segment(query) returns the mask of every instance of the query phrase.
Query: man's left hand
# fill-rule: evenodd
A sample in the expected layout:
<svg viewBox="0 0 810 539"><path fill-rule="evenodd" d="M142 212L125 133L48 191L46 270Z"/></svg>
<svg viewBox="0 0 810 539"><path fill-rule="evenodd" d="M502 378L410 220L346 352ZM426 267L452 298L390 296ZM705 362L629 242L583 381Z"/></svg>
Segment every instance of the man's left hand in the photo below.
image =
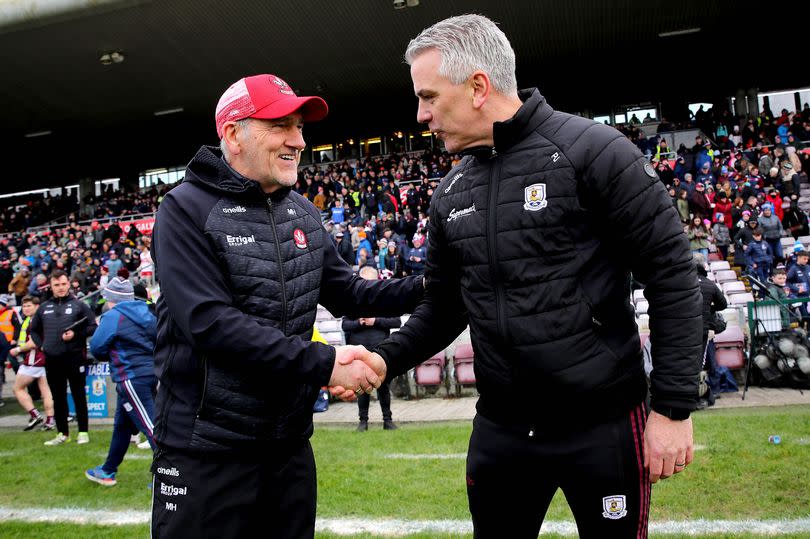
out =
<svg viewBox="0 0 810 539"><path fill-rule="evenodd" d="M644 435L644 465L649 469L651 482L655 483L660 479L664 479L684 470L693 460L693 431L691 418L684 420L673 420L652 410L649 416Z"/></svg>
<svg viewBox="0 0 810 539"><path fill-rule="evenodd" d="M67 342L72 340L75 336L73 330L68 330L63 333L62 337L63 341Z"/></svg>

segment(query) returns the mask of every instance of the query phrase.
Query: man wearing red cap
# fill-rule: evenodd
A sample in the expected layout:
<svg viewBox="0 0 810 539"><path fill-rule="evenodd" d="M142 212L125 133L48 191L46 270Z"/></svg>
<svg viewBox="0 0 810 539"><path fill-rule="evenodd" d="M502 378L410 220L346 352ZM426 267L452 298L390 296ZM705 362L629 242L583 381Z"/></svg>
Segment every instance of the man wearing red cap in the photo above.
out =
<svg viewBox="0 0 810 539"><path fill-rule="evenodd" d="M157 395L152 523L153 537L242 537L259 528L272 537L304 538L314 536L316 497L315 465L309 438L312 433L312 408L323 385L347 400L380 385L386 369L362 347L333 347L310 340L319 302L335 315L355 318L397 316L413 310L423 293L422 278L371 282L354 276L324 229L318 209L291 188L297 180L297 168L304 145L302 124L325 118L328 105L319 97L298 97L281 78L267 74L240 79L223 94L215 111L220 148L202 147L187 167L184 183L167 194L159 209L153 235L153 259L162 294L157 304L158 322L155 365L160 384Z"/></svg>

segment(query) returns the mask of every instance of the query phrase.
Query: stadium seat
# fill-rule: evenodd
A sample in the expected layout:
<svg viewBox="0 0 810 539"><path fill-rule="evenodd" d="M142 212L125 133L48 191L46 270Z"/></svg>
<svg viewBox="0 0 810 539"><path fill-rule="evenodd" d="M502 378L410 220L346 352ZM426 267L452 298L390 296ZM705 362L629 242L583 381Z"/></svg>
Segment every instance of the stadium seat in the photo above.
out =
<svg viewBox="0 0 810 539"><path fill-rule="evenodd" d="M474 352L471 344L467 343L463 343L455 347L453 361L453 369L456 386L456 395L460 396L462 386L474 385L476 382L474 370Z"/></svg>
<svg viewBox="0 0 810 539"><path fill-rule="evenodd" d="M707 279L713 282L717 281L716 280L714 273L710 272L708 272L707 277Z"/></svg>
<svg viewBox="0 0 810 539"><path fill-rule="evenodd" d="M636 313L637 317L643 314L647 314L649 306L649 304L646 300L642 300L637 302L635 306Z"/></svg>
<svg viewBox="0 0 810 539"><path fill-rule="evenodd" d="M755 297L750 293L746 292L729 296L729 304L733 306L737 306L746 307L748 302L753 302Z"/></svg>
<svg viewBox="0 0 810 539"><path fill-rule="evenodd" d="M443 351L436 354L415 368L414 373L414 378L416 389L416 394L419 398L420 389L429 386L440 386L444 384L445 380L445 355Z"/></svg>
<svg viewBox="0 0 810 539"><path fill-rule="evenodd" d="M326 309L318 305L316 316L316 321L327 320L333 320L334 316Z"/></svg>
<svg viewBox="0 0 810 539"><path fill-rule="evenodd" d="M639 332L649 332L649 315L645 314L638 315L637 321Z"/></svg>
<svg viewBox="0 0 810 539"><path fill-rule="evenodd" d="M337 332L341 331L341 322L337 320L321 320L316 322L318 329L322 334L330 332Z"/></svg>
<svg viewBox="0 0 810 539"><path fill-rule="evenodd" d="M728 308L718 313L723 317L723 318L727 325L727 327L734 326L740 327L740 318L739 309L735 308Z"/></svg>
<svg viewBox="0 0 810 539"><path fill-rule="evenodd" d="M343 331L334 332L322 333L323 338L326 340L329 345L334 346L341 346L345 344Z"/></svg>
<svg viewBox="0 0 810 539"><path fill-rule="evenodd" d="M709 263L709 267L712 272L716 272L722 270L730 270L731 267L728 261L723 260L719 261L714 261Z"/></svg>
<svg viewBox="0 0 810 539"><path fill-rule="evenodd" d="M644 301L645 299L643 291L643 289L638 289L640 290L634 290L633 293L633 303L636 304L640 301Z"/></svg>
<svg viewBox="0 0 810 539"><path fill-rule="evenodd" d="M737 274L732 270L721 270L714 273L715 278L715 282L722 285L724 283L738 280L737 279Z"/></svg>
<svg viewBox="0 0 810 539"><path fill-rule="evenodd" d="M715 336L715 347L716 351L715 356L718 365L726 367L730 369L739 369L745 366L744 348L745 344L745 340L743 332L741 328L737 326L728 326L725 331Z"/></svg>
<svg viewBox="0 0 810 539"><path fill-rule="evenodd" d="M795 244L795 240L791 237L784 237L786 238L781 238L780 241L783 251L788 252L792 251L793 247Z"/></svg>
<svg viewBox="0 0 810 539"><path fill-rule="evenodd" d="M810 236L801 236L796 240L802 243L806 248L810 243Z"/></svg>
<svg viewBox="0 0 810 539"><path fill-rule="evenodd" d="M747 292L746 288L744 283L740 281L731 281L721 284L722 292L728 296Z"/></svg>

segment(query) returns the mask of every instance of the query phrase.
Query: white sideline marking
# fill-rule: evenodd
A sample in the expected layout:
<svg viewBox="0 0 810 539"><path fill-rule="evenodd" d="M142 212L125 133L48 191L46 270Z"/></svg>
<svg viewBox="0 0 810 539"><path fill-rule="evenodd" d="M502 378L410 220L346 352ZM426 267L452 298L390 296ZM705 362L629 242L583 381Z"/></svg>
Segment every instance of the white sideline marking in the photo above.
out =
<svg viewBox="0 0 810 539"><path fill-rule="evenodd" d="M143 453L137 453L130 451L124 456L124 460L153 460L153 455L150 450L149 454ZM107 453L105 452L99 452L96 456L107 458Z"/></svg>
<svg viewBox="0 0 810 539"><path fill-rule="evenodd" d="M466 453L434 454L418 454L396 453L382 455L387 459L414 460L437 460L448 459L452 460L459 459L465 459L467 455ZM705 450L707 446L698 444L693 447L695 451Z"/></svg>
<svg viewBox="0 0 810 539"><path fill-rule="evenodd" d="M20 452L14 451L7 451L5 452L0 452L0 458L11 457L15 456Z"/></svg>
<svg viewBox="0 0 810 539"><path fill-rule="evenodd" d="M466 459L467 453L434 454L415 454L393 453L384 455L384 458L391 459L415 460L434 459Z"/></svg>
<svg viewBox="0 0 810 539"><path fill-rule="evenodd" d="M329 532L340 535L353 535L364 533L393 536L399 536L417 533L472 533L472 523L467 520L417 520L324 518L317 521L316 530L320 532ZM698 520L654 522L650 524L650 532L667 535L701 535L723 533L727 534L748 533L767 535L810 532L810 518L791 520ZM36 507L20 508L0 507L0 521L47 522L57 522L78 524L123 525L146 524L150 519L150 511L127 511L91 510L80 508L40 508ZM575 523L564 521L550 521L543 524L541 534L577 535Z"/></svg>

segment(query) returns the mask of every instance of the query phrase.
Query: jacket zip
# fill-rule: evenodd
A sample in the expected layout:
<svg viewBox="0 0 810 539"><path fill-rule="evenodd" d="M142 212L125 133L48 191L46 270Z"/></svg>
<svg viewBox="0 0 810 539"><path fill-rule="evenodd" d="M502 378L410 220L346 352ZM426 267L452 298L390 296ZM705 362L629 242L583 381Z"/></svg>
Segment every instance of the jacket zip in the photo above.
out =
<svg viewBox="0 0 810 539"><path fill-rule="evenodd" d="M488 212L488 227L487 238L490 272L496 297L495 309L498 332L501 339L507 340L505 317L504 290L501 282L498 268L496 244L497 234L497 201L499 178L498 174L500 161L497 157L497 152L493 149L492 154L493 163L490 174Z"/></svg>
<svg viewBox="0 0 810 539"><path fill-rule="evenodd" d="M273 214L273 207L271 199L267 198L268 211L274 236L277 253L279 268L279 280L281 287L281 301L282 305L281 326L281 330L286 336L287 303L283 262L279 239Z"/></svg>
<svg viewBox="0 0 810 539"><path fill-rule="evenodd" d="M205 400L205 396L207 389L208 378L208 374L207 355L203 355L201 359L203 365L204 377L201 397L200 402L197 409L196 416L199 420L204 404Z"/></svg>
<svg viewBox="0 0 810 539"><path fill-rule="evenodd" d="M168 421L166 418L166 412L170 405L171 395L171 391L167 391L167 396L162 403L160 414L162 421L156 425L160 427L160 438L165 440L167 429ZM171 368L172 360L174 356L174 346L170 344L169 347L169 351L164 372L170 372ZM160 382L158 382L158 389L160 389Z"/></svg>

